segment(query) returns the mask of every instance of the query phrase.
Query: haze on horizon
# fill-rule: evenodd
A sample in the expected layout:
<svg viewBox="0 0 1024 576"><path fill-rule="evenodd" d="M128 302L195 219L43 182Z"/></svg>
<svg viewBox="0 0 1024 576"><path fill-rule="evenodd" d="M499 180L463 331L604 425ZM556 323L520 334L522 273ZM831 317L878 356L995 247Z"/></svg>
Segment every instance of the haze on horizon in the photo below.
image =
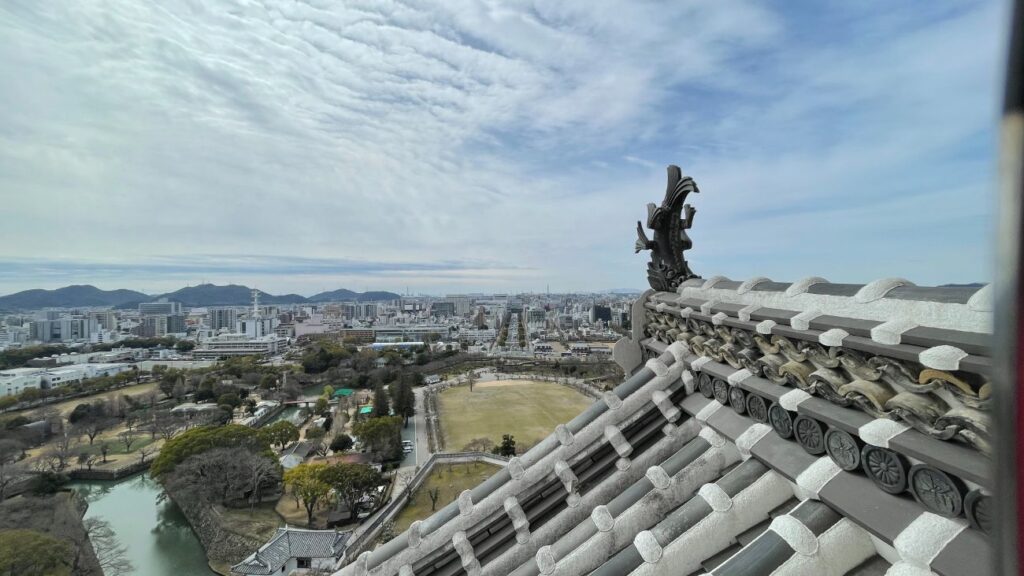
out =
<svg viewBox="0 0 1024 576"><path fill-rule="evenodd" d="M645 204L662 200L666 164L678 164L699 183L691 265L698 274L795 280L812 274L850 283L896 276L924 285L989 281L1004 4L991 0L832 3L730 0L710 3L445 1L412 7L399 2L122 1L106 4L12 0L0 4L0 107L0 294L81 283L159 293L202 282L247 284L272 293L312 293L339 288L401 292L568 291L643 287L647 257L633 254L636 221L645 217Z"/></svg>

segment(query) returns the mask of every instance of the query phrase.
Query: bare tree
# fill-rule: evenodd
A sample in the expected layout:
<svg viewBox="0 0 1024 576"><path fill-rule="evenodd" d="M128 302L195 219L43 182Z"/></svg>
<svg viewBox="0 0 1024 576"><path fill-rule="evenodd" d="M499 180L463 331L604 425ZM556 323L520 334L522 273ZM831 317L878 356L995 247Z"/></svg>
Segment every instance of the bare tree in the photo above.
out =
<svg viewBox="0 0 1024 576"><path fill-rule="evenodd" d="M139 422L139 416L137 412L127 412L124 417L124 424L127 430L134 431Z"/></svg>
<svg viewBox="0 0 1024 576"><path fill-rule="evenodd" d="M428 489L428 495L431 501L431 510L432 512L436 511L436 505L440 495L440 488L438 487Z"/></svg>
<svg viewBox="0 0 1024 576"><path fill-rule="evenodd" d="M140 462L140 463L144 464L148 456L155 452L155 448L151 446L147 445L139 448L137 452Z"/></svg>
<svg viewBox="0 0 1024 576"><path fill-rule="evenodd" d="M107 462L107 458L110 448L109 442L102 442L100 445L100 451L102 455L102 462L105 463Z"/></svg>
<svg viewBox="0 0 1024 576"><path fill-rule="evenodd" d="M260 455L245 451L242 464L249 474L250 480L249 490L250 498L250 512L262 499L262 491L268 486L277 484L280 480L279 465L275 462Z"/></svg>
<svg viewBox="0 0 1024 576"><path fill-rule="evenodd" d="M84 465L90 471L100 458L100 456L94 453L82 452L78 455L77 460L79 465L82 466Z"/></svg>
<svg viewBox="0 0 1024 576"><path fill-rule="evenodd" d="M51 457L50 460L56 464L56 471L61 471L66 468L71 457L72 436L66 429L64 432L58 435L52 448L48 451L47 455Z"/></svg>
<svg viewBox="0 0 1024 576"><path fill-rule="evenodd" d="M154 414L153 420L151 424L154 434L159 436L165 440L171 439L181 427L182 422L169 411L161 411Z"/></svg>
<svg viewBox="0 0 1024 576"><path fill-rule="evenodd" d="M99 416L97 417L88 419L82 423L82 431L89 439L89 444L92 445L96 437L102 432L111 428L114 423L114 419L104 416Z"/></svg>
<svg viewBox="0 0 1024 576"><path fill-rule="evenodd" d="M7 488L21 475L23 467L18 463L23 446L20 442L12 439L2 439L0 442L0 503L5 499Z"/></svg>
<svg viewBox="0 0 1024 576"><path fill-rule="evenodd" d="M326 457L330 449L330 443L323 438L314 444L313 448L313 452L317 455L321 457Z"/></svg>
<svg viewBox="0 0 1024 576"><path fill-rule="evenodd" d="M129 430L126 430L117 435L125 446L125 453L130 452L131 446L135 441L137 439L137 435L133 432Z"/></svg>
<svg viewBox="0 0 1024 576"><path fill-rule="evenodd" d="M83 523L104 576L128 576L135 569L127 557L127 548L118 541L108 522L93 517L84 519Z"/></svg>

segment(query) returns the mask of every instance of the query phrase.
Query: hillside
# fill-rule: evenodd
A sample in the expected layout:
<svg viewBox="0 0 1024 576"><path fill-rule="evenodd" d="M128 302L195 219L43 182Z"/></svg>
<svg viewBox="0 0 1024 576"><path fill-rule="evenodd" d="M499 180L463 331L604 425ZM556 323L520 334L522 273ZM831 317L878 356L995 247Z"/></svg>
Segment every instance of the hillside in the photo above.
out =
<svg viewBox="0 0 1024 576"><path fill-rule="evenodd" d="M122 289L106 291L91 285L73 285L53 290L32 289L0 297L0 310L28 310L52 307L89 307L116 306L135 301L147 301L152 297L136 291Z"/></svg>
<svg viewBox="0 0 1024 576"><path fill-rule="evenodd" d="M362 293L355 292L347 289L340 289L332 291L323 292L310 297L307 302L327 302L350 301L367 302L399 299L400 295L392 292L382 291L369 291Z"/></svg>
<svg viewBox="0 0 1024 576"><path fill-rule="evenodd" d="M152 298L166 298L170 300L180 302L187 307L210 306L238 306L251 304L252 300L251 288L235 284L220 286L209 284L202 284L195 286L187 287ZM307 302L306 298L296 294L274 295L259 291L259 300L261 304L271 305L276 304L292 304Z"/></svg>

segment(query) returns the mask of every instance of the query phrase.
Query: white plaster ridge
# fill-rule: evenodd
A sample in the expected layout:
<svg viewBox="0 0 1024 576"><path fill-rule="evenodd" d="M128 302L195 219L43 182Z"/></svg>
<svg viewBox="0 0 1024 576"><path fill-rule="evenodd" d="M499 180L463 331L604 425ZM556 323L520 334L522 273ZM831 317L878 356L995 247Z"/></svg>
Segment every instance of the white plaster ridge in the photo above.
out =
<svg viewBox="0 0 1024 576"><path fill-rule="evenodd" d="M744 460L750 457L753 446L767 435L773 429L769 426L761 423L754 423L736 438L735 444Z"/></svg>
<svg viewBox="0 0 1024 576"><path fill-rule="evenodd" d="M555 432L556 436L562 446L569 446L573 444L575 439L571 431L563 424L556 425Z"/></svg>
<svg viewBox="0 0 1024 576"><path fill-rule="evenodd" d="M772 333L772 329L778 324L773 320L767 319L757 324L755 328L758 333L764 335L769 335Z"/></svg>
<svg viewBox="0 0 1024 576"><path fill-rule="evenodd" d="M646 478L651 482L654 487L659 490L666 490L671 484L671 479L665 470L659 465L655 465L648 468L645 474Z"/></svg>
<svg viewBox="0 0 1024 576"><path fill-rule="evenodd" d="M656 390L652 392L652 401L663 415L669 422L674 422L679 418L680 410L671 402L670 395L663 390Z"/></svg>
<svg viewBox="0 0 1024 576"><path fill-rule="evenodd" d="M896 345L901 343L902 334L918 326L918 324L909 318L895 318L878 325L871 329L871 339L879 344Z"/></svg>
<svg viewBox="0 0 1024 576"><path fill-rule="evenodd" d="M833 347L836 346L842 346L843 341L849 336L848 332L839 328L832 328L820 334L818 338L819 343L825 346Z"/></svg>
<svg viewBox="0 0 1024 576"><path fill-rule="evenodd" d="M983 287L973 294L967 303L967 307L972 311L985 312L992 312L994 309L993 299L994 300L992 284L988 284Z"/></svg>
<svg viewBox="0 0 1024 576"><path fill-rule="evenodd" d="M399 576L415 576L415 575L411 566L407 564L405 564L400 567L399 572Z"/></svg>
<svg viewBox="0 0 1024 576"><path fill-rule="evenodd" d="M632 447L628 440L626 439L617 426L609 424L604 429L604 436L613 447L618 455L621 457L628 457L632 452Z"/></svg>
<svg viewBox="0 0 1024 576"><path fill-rule="evenodd" d="M660 302L655 305L655 310L660 313L664 312L667 308L667 304L663 302Z"/></svg>
<svg viewBox="0 0 1024 576"><path fill-rule="evenodd" d="M698 435L710 444L714 448L720 448L727 444L726 438L711 428L706 426L703 426Z"/></svg>
<svg viewBox="0 0 1024 576"><path fill-rule="evenodd" d="M737 294L745 294L753 290L757 285L768 282L772 282L769 278L761 276L749 279L743 282L737 289Z"/></svg>
<svg viewBox="0 0 1024 576"><path fill-rule="evenodd" d="M810 322L823 315L821 311L816 309L812 309L801 312L790 319L790 326L795 329L803 331L810 329Z"/></svg>
<svg viewBox="0 0 1024 576"><path fill-rule="evenodd" d="M655 375L660 377L664 376L668 374L668 369L667 365L658 358L650 358L645 365L645 366L653 371Z"/></svg>
<svg viewBox="0 0 1024 576"><path fill-rule="evenodd" d="M513 456L510 460L507 466L511 476L514 480L519 480L525 475L525 469L522 460L517 456Z"/></svg>
<svg viewBox="0 0 1024 576"><path fill-rule="evenodd" d="M858 435L862 441L870 445L886 448L889 448L889 442L896 436L910 429L906 424L883 418L879 418L871 421L865 424L858 429Z"/></svg>
<svg viewBox="0 0 1024 576"><path fill-rule="evenodd" d="M885 576L935 576L935 573L926 568L921 568L905 562L900 561L891 565L889 569L885 572Z"/></svg>
<svg viewBox="0 0 1024 576"><path fill-rule="evenodd" d="M739 319L745 322L750 322L751 313L752 314L758 311L763 306L756 304L751 304L739 310L737 314L738 314Z"/></svg>
<svg viewBox="0 0 1024 576"><path fill-rule="evenodd" d="M467 489L461 492L458 497L458 505L461 515L468 516L472 513L474 505L471 494L471 491Z"/></svg>
<svg viewBox="0 0 1024 576"><path fill-rule="evenodd" d="M688 319L693 312L694 311L691 307L687 306L687 307L680 309L679 314L680 317L684 319Z"/></svg>
<svg viewBox="0 0 1024 576"><path fill-rule="evenodd" d="M801 492L801 500L805 500L809 498L817 500L822 489L842 471L827 455L819 458L807 468L797 476L795 483Z"/></svg>
<svg viewBox="0 0 1024 576"><path fill-rule="evenodd" d="M709 300L700 305L702 315L710 315L713 307L720 303L716 300Z"/></svg>
<svg viewBox="0 0 1024 576"><path fill-rule="evenodd" d="M691 370L698 372L700 372L703 366L708 363L712 361L709 357L703 356L691 362Z"/></svg>
<svg viewBox="0 0 1024 576"><path fill-rule="evenodd" d="M712 316L712 321L713 325L719 326L723 324L725 320L729 318L728 314L724 312L719 312Z"/></svg>
<svg viewBox="0 0 1024 576"><path fill-rule="evenodd" d="M692 373L688 370L684 370L682 374L682 379L687 395L694 393L696 381Z"/></svg>
<svg viewBox="0 0 1024 576"><path fill-rule="evenodd" d="M744 368L730 374L727 380L729 384L736 386L740 384L744 381L754 376L748 369Z"/></svg>
<svg viewBox="0 0 1024 576"><path fill-rule="evenodd" d="M786 297L794 297L806 293L812 285L830 282L822 277L813 276L804 278L790 285L785 292Z"/></svg>
<svg viewBox="0 0 1024 576"><path fill-rule="evenodd" d="M609 532L614 526L615 522L610 512L605 505L599 505L594 508L591 514L591 519L600 533L601 532Z"/></svg>
<svg viewBox="0 0 1024 576"><path fill-rule="evenodd" d="M549 575L553 573L557 564L551 545L546 545L539 548L535 556L535 560L541 573L545 575Z"/></svg>
<svg viewBox="0 0 1024 576"><path fill-rule="evenodd" d="M795 552L804 556L810 556L817 552L818 548L818 541L815 535L809 528L794 517L789 515L783 515L775 518L771 523L769 529L779 535Z"/></svg>
<svg viewBox="0 0 1024 576"><path fill-rule="evenodd" d="M732 508L733 502L732 498L717 484L713 483L706 483L699 488L698 494L715 512L724 512Z"/></svg>
<svg viewBox="0 0 1024 576"><path fill-rule="evenodd" d="M717 275L710 278L704 282L700 289L703 290L708 290L712 288L720 282L729 280L726 276Z"/></svg>
<svg viewBox="0 0 1024 576"><path fill-rule="evenodd" d="M948 345L941 345L924 350L919 353L919 360L921 364L929 368L940 370L952 371L959 370L960 361L967 357L967 353L959 348Z"/></svg>
<svg viewBox="0 0 1024 576"><path fill-rule="evenodd" d="M663 550L660 544L655 537L650 531L644 530L636 535L633 542L641 557L646 563L653 564L657 563L662 556Z"/></svg>
<svg viewBox="0 0 1024 576"><path fill-rule="evenodd" d="M421 520L415 520L410 526L408 530L408 547L415 548L419 546L421 539L420 527L422 522Z"/></svg>
<svg viewBox="0 0 1024 576"><path fill-rule="evenodd" d="M679 363L683 362L686 355L691 353L689 346L685 343L681 341L676 341L669 345L666 351L670 353L675 358L675 362Z"/></svg>
<svg viewBox="0 0 1024 576"><path fill-rule="evenodd" d="M905 286L914 286L914 284L908 280L900 278L882 278L874 281L864 286L855 294L854 299L860 303L869 303L883 298L892 290L898 287Z"/></svg>
<svg viewBox="0 0 1024 576"><path fill-rule="evenodd" d="M797 410L798 405L811 397L811 395L804 391L799 389L794 389L780 396L778 401L779 405L788 411L793 412Z"/></svg>
<svg viewBox="0 0 1024 576"><path fill-rule="evenodd" d="M610 391L606 391L602 396L602 398L608 408L613 411L619 409L622 405L622 399L617 396L614 392Z"/></svg>
<svg viewBox="0 0 1024 576"><path fill-rule="evenodd" d="M967 527L967 523L963 520L946 518L930 512L924 512L913 521L895 538L893 543L894 547L904 561L921 568L929 568L931 563L953 539Z"/></svg>
<svg viewBox="0 0 1024 576"><path fill-rule="evenodd" d="M707 405L696 413L694 417L697 421L702 423L706 422L708 418L724 406L716 400L712 399Z"/></svg>

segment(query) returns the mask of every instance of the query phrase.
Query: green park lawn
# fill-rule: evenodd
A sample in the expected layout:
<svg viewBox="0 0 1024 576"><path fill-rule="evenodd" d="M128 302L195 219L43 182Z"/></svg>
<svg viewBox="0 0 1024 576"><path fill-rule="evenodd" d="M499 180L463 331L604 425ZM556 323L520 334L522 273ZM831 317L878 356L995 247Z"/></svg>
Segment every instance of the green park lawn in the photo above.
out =
<svg viewBox="0 0 1024 576"><path fill-rule="evenodd" d="M549 435L558 424L568 422L594 401L567 387L554 382L523 381L479 382L471 393L468 386L453 387L441 393L438 399L441 426L447 452L459 451L476 438L487 438L499 445L504 434L513 434L518 447L530 447Z"/></svg>
<svg viewBox="0 0 1024 576"><path fill-rule="evenodd" d="M481 462L471 462L473 463L439 464L434 467L423 484L395 519L395 534L403 533L415 520L422 520L432 515L431 502L428 491L434 488L440 489L436 510L441 509L456 499L461 492L472 488L498 471L500 467L495 465Z"/></svg>

